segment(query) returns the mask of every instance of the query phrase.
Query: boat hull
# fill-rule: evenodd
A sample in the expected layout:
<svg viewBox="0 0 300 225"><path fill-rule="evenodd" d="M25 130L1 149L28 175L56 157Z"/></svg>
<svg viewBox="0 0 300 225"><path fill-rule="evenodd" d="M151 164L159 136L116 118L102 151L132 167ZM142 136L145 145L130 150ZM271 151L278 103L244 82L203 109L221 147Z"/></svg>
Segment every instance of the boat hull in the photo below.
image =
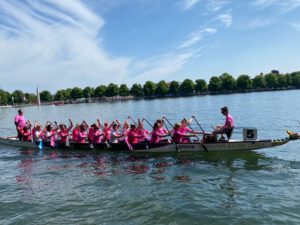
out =
<svg viewBox="0 0 300 225"><path fill-rule="evenodd" d="M203 143L202 142L184 143L177 144L171 143L161 143L153 145L147 142L132 145L133 150L129 150L128 146L125 142L114 144L102 143L95 145L91 145L87 143L83 144L70 143L70 146L59 146L55 148L58 149L91 150L89 149L112 151L125 151L147 153L147 152L152 153L177 152L199 152L222 151L248 151L253 150L273 147L285 144L290 140L287 137L286 139L274 140L265 140L247 141L243 141L235 140L227 142ZM32 142L23 142L15 139L9 138L0 138L0 143L5 145L9 145L18 147L29 148L39 148L39 146ZM45 146L44 148L49 149L56 149L49 147Z"/></svg>

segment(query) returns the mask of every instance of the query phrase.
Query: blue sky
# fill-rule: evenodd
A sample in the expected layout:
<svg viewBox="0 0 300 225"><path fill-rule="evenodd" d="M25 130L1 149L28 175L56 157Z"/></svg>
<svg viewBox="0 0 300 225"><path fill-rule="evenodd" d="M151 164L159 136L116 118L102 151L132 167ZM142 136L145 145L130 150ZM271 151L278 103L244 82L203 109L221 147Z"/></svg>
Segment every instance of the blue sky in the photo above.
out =
<svg viewBox="0 0 300 225"><path fill-rule="evenodd" d="M163 79L167 81L177 80L181 81L186 78L195 80L201 78L208 82L210 77L227 72L236 77L242 74L247 74L253 77L261 72L266 73L273 69L277 69L283 73L300 70L300 0L144 0L23 0L0 0L0 88L10 91L19 89L32 93L38 85L41 90L47 89L53 92L59 89L77 86L83 88L87 86L94 87L112 82L118 84L125 83L130 86L136 82L143 84L148 80L157 82Z"/></svg>

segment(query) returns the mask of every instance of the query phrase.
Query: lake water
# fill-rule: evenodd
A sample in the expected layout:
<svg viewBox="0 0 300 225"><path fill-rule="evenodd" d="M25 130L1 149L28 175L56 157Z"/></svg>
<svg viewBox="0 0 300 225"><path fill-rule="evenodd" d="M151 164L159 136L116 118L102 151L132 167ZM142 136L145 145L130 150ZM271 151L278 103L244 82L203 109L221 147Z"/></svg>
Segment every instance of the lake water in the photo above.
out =
<svg viewBox="0 0 300 225"><path fill-rule="evenodd" d="M124 153L111 153L64 151L42 151L0 145L0 224L152 224L300 224L300 141L293 141L283 146L244 153L240 152L189 154L157 155L131 155ZM235 119L236 127L233 139L241 138L242 127L258 127L258 136L262 139L269 138L276 139L286 137L285 128L300 131L299 119L300 101L300 90L288 91L255 93L147 100L94 104L85 104L58 106L25 107L25 117L32 121L36 120L44 123L48 120L67 123L67 118L72 118L75 123L84 120L92 124L98 118L103 121L117 119L124 120L129 114L134 118L147 118L151 123L164 114L172 123L195 115L205 130L210 131L212 125L223 124L224 118L220 112L220 107L227 105ZM16 135L13 120L17 112L16 108L0 109L0 136ZM195 129L200 129L194 124Z"/></svg>

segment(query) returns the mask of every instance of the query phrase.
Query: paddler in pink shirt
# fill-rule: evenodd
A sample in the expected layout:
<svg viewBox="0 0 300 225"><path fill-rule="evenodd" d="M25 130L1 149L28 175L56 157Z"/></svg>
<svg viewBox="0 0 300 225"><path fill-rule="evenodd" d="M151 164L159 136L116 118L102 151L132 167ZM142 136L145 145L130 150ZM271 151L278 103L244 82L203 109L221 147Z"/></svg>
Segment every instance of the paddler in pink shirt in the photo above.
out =
<svg viewBox="0 0 300 225"><path fill-rule="evenodd" d="M58 134L60 138L60 142L59 143L60 147L67 147L68 140L70 131L72 129L73 125L72 121L70 118L69 121L70 124L68 128L67 127L65 124L60 124L59 126L59 130Z"/></svg>
<svg viewBox="0 0 300 225"><path fill-rule="evenodd" d="M231 114L229 114L229 111L227 107L226 106L221 108L221 113L225 116L226 116L225 122L223 126L221 125L217 126L215 130L214 132L213 130L213 134L221 134L221 140L223 140L225 139L223 135L224 134L226 134L227 138L230 139L232 133L234 128L234 120Z"/></svg>
<svg viewBox="0 0 300 225"><path fill-rule="evenodd" d="M26 120L24 116L24 111L21 109L18 110L18 115L15 116L15 120L14 121L16 128L16 129L18 133L18 137L21 142L22 139L22 134L21 132L23 128L27 125Z"/></svg>

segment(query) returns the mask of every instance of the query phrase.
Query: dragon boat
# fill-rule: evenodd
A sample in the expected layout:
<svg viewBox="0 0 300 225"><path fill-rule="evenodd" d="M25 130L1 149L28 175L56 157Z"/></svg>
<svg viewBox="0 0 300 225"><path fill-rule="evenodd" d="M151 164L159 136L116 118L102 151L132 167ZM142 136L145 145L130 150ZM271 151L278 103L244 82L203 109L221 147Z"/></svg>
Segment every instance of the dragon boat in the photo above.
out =
<svg viewBox="0 0 300 225"><path fill-rule="evenodd" d="M153 144L149 142L143 142L141 143L128 145L125 141L117 143L101 143L92 145L88 143L80 144L70 141L67 146L59 146L52 147L44 144L42 148L49 149L60 149L81 150L85 150L114 151L126 151L130 152L153 153L183 152L199 152L222 151L248 151L279 146L288 143L293 138L287 137L286 138L273 140L272 139L258 140L229 140L223 141L217 140L210 140L204 139L200 141L196 140L192 140L192 142L186 143L178 143L180 144L164 142ZM40 144L32 142L26 142L20 141L15 137L0 137L0 144L14 146L23 148L27 148L36 149L41 148Z"/></svg>

